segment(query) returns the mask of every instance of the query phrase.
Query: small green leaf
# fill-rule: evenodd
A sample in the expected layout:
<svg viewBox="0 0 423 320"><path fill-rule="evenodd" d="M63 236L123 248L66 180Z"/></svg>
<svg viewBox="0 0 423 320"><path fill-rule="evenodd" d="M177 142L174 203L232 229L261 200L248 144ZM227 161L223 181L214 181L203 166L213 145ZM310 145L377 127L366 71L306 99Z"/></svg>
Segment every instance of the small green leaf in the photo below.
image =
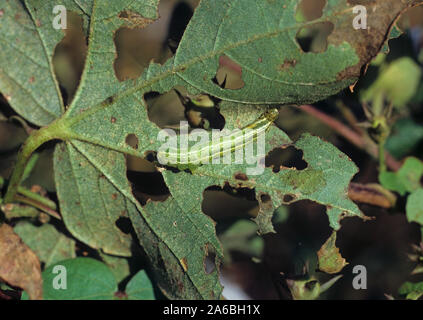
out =
<svg viewBox="0 0 423 320"><path fill-rule="evenodd" d="M126 290L127 295L129 300L155 300L154 291L151 282L144 270L141 270L131 279L127 285Z"/></svg>
<svg viewBox="0 0 423 320"><path fill-rule="evenodd" d="M112 300L117 290L117 284L113 274L105 264L91 258L77 258L63 261L52 265L43 272L43 296L45 300ZM57 288L56 284L64 284L57 280L62 276L66 276L66 289ZM62 269L56 269L58 265Z"/></svg>
<svg viewBox="0 0 423 320"><path fill-rule="evenodd" d="M416 222L423 226L423 188L420 188L415 191L409 195L407 199L406 210L407 220L410 222Z"/></svg>
<svg viewBox="0 0 423 320"><path fill-rule="evenodd" d="M403 33L401 29L400 30L396 24L395 24L392 29L386 42L384 46L381 51L381 52L385 54L389 53L390 50L388 42L393 39L400 37Z"/></svg>
<svg viewBox="0 0 423 320"><path fill-rule="evenodd" d="M320 294L320 284L317 279L313 278L302 280L287 280L288 287L291 293L293 300L314 300L318 298Z"/></svg>
<svg viewBox="0 0 423 320"><path fill-rule="evenodd" d="M417 123L410 118L400 119L400 120L396 122L392 130L392 133L388 139L385 146L386 148L395 158L400 159L410 154L418 145L423 139L423 126Z"/></svg>
<svg viewBox="0 0 423 320"><path fill-rule="evenodd" d="M127 278L130 274L130 267L128 258L109 255L105 254L100 251L99 254L102 259L113 273L118 283L118 284L123 280Z"/></svg>
<svg viewBox="0 0 423 320"><path fill-rule="evenodd" d="M382 65L382 70L376 81L374 81L370 87L362 92L362 100L368 102L377 100L381 97L385 98L395 106L400 107L404 106L416 94L418 86L420 82L421 74L420 66L415 63L410 57L405 57L396 60L385 67Z"/></svg>
<svg viewBox="0 0 423 320"><path fill-rule="evenodd" d="M406 299L415 300L419 299L423 294L423 282L414 283L410 282L406 282L400 287L399 291L399 295L406 296Z"/></svg>
<svg viewBox="0 0 423 320"><path fill-rule="evenodd" d="M45 224L39 227L37 227L26 221L24 221L17 224L14 228L14 230L39 258L41 262L45 262L45 268L59 261L75 257L75 241L72 239L57 231L53 225L49 224Z"/></svg>
<svg viewBox="0 0 423 320"><path fill-rule="evenodd" d="M252 257L260 258L262 255L264 247L264 240L257 235L258 228L256 223L248 220L240 220L236 222L222 234L219 238L226 254L225 254L224 258L230 258L228 254L230 251L234 251L241 252L248 255Z"/></svg>
<svg viewBox="0 0 423 320"><path fill-rule="evenodd" d="M421 187L420 180L423 175L423 162L418 159L413 157L408 157L400 169L396 173L390 172L382 172L379 176L379 180L383 187L390 190L395 191L404 196L407 192L412 192L416 190Z"/></svg>
<svg viewBox="0 0 423 320"><path fill-rule="evenodd" d="M7 204L1 206L1 210L4 212L6 219L20 218L25 217L34 218L39 216L40 212L39 210L31 206L19 204Z"/></svg>

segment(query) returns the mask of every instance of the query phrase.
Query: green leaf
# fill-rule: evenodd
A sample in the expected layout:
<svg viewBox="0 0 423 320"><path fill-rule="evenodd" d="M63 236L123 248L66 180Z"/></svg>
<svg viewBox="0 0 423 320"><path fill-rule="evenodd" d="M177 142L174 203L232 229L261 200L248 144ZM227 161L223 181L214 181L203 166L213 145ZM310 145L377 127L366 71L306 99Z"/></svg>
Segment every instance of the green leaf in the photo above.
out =
<svg viewBox="0 0 423 320"><path fill-rule="evenodd" d="M141 270L131 279L127 285L126 290L127 295L129 300L155 300L154 291L151 282L144 270Z"/></svg>
<svg viewBox="0 0 423 320"><path fill-rule="evenodd" d="M114 152L102 149L98 149L97 157L91 162L86 158L70 143L62 143L57 146L54 156L55 178L58 195L60 201L63 220L67 228L73 235L93 248L102 249L105 253L123 256L130 256L131 236L122 232L116 225L118 219L127 216L126 209L127 201L115 186L109 182L105 175L96 168L104 168L101 162L115 156ZM117 172L124 173L123 168L117 168Z"/></svg>
<svg viewBox="0 0 423 320"><path fill-rule="evenodd" d="M381 51L384 54L388 54L390 50L388 44L390 39L391 40L400 37L403 33L403 31L395 24L392 28L390 32L389 36L386 42Z"/></svg>
<svg viewBox="0 0 423 320"><path fill-rule="evenodd" d="M5 205L1 205L1 210L4 212L6 219L20 218L24 217L35 218L39 216L41 212L37 209L31 206L18 204L7 204Z"/></svg>
<svg viewBox="0 0 423 320"><path fill-rule="evenodd" d="M320 294L320 284L316 278L312 277L310 279L300 280L287 280L289 290L290 290L293 300L314 300L318 298Z"/></svg>
<svg viewBox="0 0 423 320"><path fill-rule="evenodd" d="M399 294L404 296L408 299L412 300L416 300L420 298L423 294L423 282L415 283L410 282L406 282L400 287L399 292Z"/></svg>
<svg viewBox="0 0 423 320"><path fill-rule="evenodd" d="M412 192L416 190L421 187L420 180L423 175L423 162L418 159L413 157L408 157L400 169L396 172L382 172L379 176L379 180L383 187L390 190L395 191L404 196L407 192Z"/></svg>
<svg viewBox="0 0 423 320"><path fill-rule="evenodd" d="M43 27L37 18L28 14L20 1L8 1L1 4L2 16L0 20L0 39L2 46L0 54L0 90L13 108L17 112L28 120L38 125L46 125L65 112L58 84L53 71L52 60L52 51L54 47L49 46L41 29L52 29L51 24Z"/></svg>
<svg viewBox="0 0 423 320"><path fill-rule="evenodd" d="M410 154L414 150L423 139L423 126L417 123L410 118L406 118L400 120L396 122L393 128L393 132L388 139L385 146L386 148L395 158L400 159Z"/></svg>
<svg viewBox="0 0 423 320"><path fill-rule="evenodd" d="M419 188L408 196L407 200L406 209L407 220L410 222L416 222L420 224L421 225L423 225L423 188Z"/></svg>
<svg viewBox="0 0 423 320"><path fill-rule="evenodd" d="M362 100L368 102L379 100L381 96L397 107L401 107L410 101L416 93L420 82L421 74L420 66L414 62L410 57L404 57L396 60L391 63L386 67L382 66L381 71L378 77L367 90L363 91Z"/></svg>
<svg viewBox="0 0 423 320"><path fill-rule="evenodd" d="M262 207L270 205L273 209L266 210L267 212L260 213L255 220L258 224L260 233L273 232L271 221L274 209L283 204L285 194L290 196L290 202L308 199L327 206L330 225L336 230L340 228L340 220L347 216L356 216L366 218L357 207L347 196L348 185L351 179L357 171L356 166L342 153L332 145L312 136L306 134L293 145L304 152L304 160L309 164L305 170L282 169L276 174L269 168L265 168L263 174L249 177L247 181L237 178L236 173L246 173L247 165L227 165L223 166L205 165L197 169L191 174L184 172L174 173L168 170L162 173L172 195L185 211L200 211L204 190L209 186L215 185L223 187L225 182L234 187L241 187L254 188L256 192L256 197ZM271 197L271 204L262 204L259 200L264 193ZM270 146L272 138L266 135L267 147Z"/></svg>
<svg viewBox="0 0 423 320"><path fill-rule="evenodd" d="M229 251L234 251L241 252L255 258L261 258L265 244L263 239L257 235L257 226L254 222L246 220L239 220L227 229L219 238L221 242L225 252L224 260L230 262Z"/></svg>
<svg viewBox="0 0 423 320"><path fill-rule="evenodd" d="M105 264L91 258L76 258L63 261L52 265L43 272L43 298L46 300L112 300L117 290L116 280L113 274ZM66 289L55 288L55 284L64 285L59 279L62 276L66 277ZM55 269L55 267L61 269Z"/></svg>
<svg viewBox="0 0 423 320"><path fill-rule="evenodd" d="M164 202L149 202L145 207L143 212L153 230L160 240L158 245L159 253L159 260L153 262L164 264L164 270L156 270L157 274L155 278L166 295L171 298L180 297L190 297L190 299L219 299L222 289L219 279L219 267L223 252L215 232L214 222L200 211L180 205L175 199L170 198ZM215 253L216 257L214 262L215 268L211 271L205 270L205 259L209 253ZM135 220L135 229L140 235L144 235L138 218L131 216L133 223ZM145 239L143 247L154 245L145 243L151 239ZM176 286L168 286L169 281L176 282Z"/></svg>
<svg viewBox="0 0 423 320"><path fill-rule="evenodd" d="M203 268L203 262L207 247L221 255L221 249L215 233L213 222L199 211L185 215L174 199L169 199L163 203L149 202L145 207L141 207L132 194L132 190L127 180L124 156L119 153L107 151L88 144L75 141L70 150L69 154L77 160L86 162L82 168L87 168L88 172L80 172L85 176L90 172L98 175L96 179L101 179L101 184L108 188L117 190L115 200L121 202L118 212L130 217L139 240L150 259L155 269L156 280L166 295L172 298L190 297L192 299L208 298L210 299L219 297L222 289L219 284L217 269L208 275ZM72 180L68 177L58 180L58 191L64 212L69 212L69 218L76 213L72 210L66 208L66 204L73 205L72 187L61 188L60 183ZM55 159L55 168L62 167L63 161L61 149L63 145L56 148ZM104 246L122 246L119 242L115 243L106 238L104 242ZM91 221L98 226L101 222L94 216L90 217ZM83 230L83 226L75 224L75 233ZM109 223L105 223L105 228L115 227L112 219ZM105 190L96 193L90 197L104 194ZM97 238L98 235L85 232L89 235ZM75 206L78 211L81 207ZM193 247L191 243L198 244ZM89 201L88 195L85 201ZM177 286L170 284L177 283Z"/></svg>
<svg viewBox="0 0 423 320"><path fill-rule="evenodd" d="M386 37L374 37L371 42L365 45L367 52L363 52L364 33L351 31L351 21L354 17L351 10L344 10L348 7L347 0L328 1L322 17L316 20L301 23L294 20L298 0L266 2L248 0L217 4L213 1L201 1L183 37L175 56L162 66L152 63L136 81L119 82L114 73L115 47L113 41L113 32L128 23L118 15L126 9L126 1L115 1L113 6L108 6L102 1L98 1L91 14L95 17L90 25L89 44L86 66L77 93L63 120L70 137L100 145L134 155L143 156L145 151L157 149L157 127L148 120L142 95L149 91L165 92L178 85L184 86L192 93L207 93L227 101L261 104L282 103L301 103L321 100L339 91L355 81L363 64L376 54ZM334 26L334 31L328 39L328 49L323 53L302 52L295 39L299 29L329 20ZM238 90L224 90L212 82L218 67L219 57L224 54L241 66L245 86ZM394 1L390 6L385 6L386 0L377 7L389 17L371 27L375 33L385 34L390 25L387 20L395 18L408 4L399 4ZM130 9L142 15L144 26L157 17L156 11L152 11L155 1L133 2ZM137 151L125 144L127 134L136 134L139 144ZM41 21L48 12L38 10ZM368 8L370 22L372 13ZM257 11L262 18L257 19ZM244 26L248 20L248 29ZM101 78L101 87L97 84ZM292 66L286 70L285 65Z"/></svg>
<svg viewBox="0 0 423 320"><path fill-rule="evenodd" d="M127 278L130 274L130 267L128 258L124 257L113 256L109 255L99 252L100 256L102 259L113 273L119 285L122 280L123 280Z"/></svg>
<svg viewBox="0 0 423 320"><path fill-rule="evenodd" d="M24 221L17 224L14 228L14 230L39 258L41 262L45 262L45 267L49 266L63 260L75 257L75 241L72 239L57 231L53 225L49 224L45 224L39 227L35 226L28 222Z"/></svg>

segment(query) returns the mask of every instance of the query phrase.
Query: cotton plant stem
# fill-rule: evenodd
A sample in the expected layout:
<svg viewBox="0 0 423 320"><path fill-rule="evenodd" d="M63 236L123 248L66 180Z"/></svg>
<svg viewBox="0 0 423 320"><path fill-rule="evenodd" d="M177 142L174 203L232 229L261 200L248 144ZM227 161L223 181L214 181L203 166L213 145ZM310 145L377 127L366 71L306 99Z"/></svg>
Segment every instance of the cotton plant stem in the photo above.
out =
<svg viewBox="0 0 423 320"><path fill-rule="evenodd" d="M56 211L41 203L33 199L24 197L24 196L18 194L14 196L14 201L26 204L36 208L59 220L61 220L61 216Z"/></svg>
<svg viewBox="0 0 423 320"><path fill-rule="evenodd" d="M24 143L21 148L18 154L17 161L14 170L12 174L6 194L4 198L4 203L12 203L15 199L16 193L17 195L19 185L25 172L26 165L27 165L34 151L36 151L40 146L48 141L56 139L65 139L67 130L65 126L61 121L55 121L48 126L40 129L31 133L31 134Z"/></svg>
<svg viewBox="0 0 423 320"><path fill-rule="evenodd" d="M318 110L310 105L304 105L297 107L301 110L316 118L327 125L333 129L339 134L361 149L365 149L365 142L363 138L357 133L345 125L341 122L330 116Z"/></svg>
<svg viewBox="0 0 423 320"><path fill-rule="evenodd" d="M358 123L357 119L351 109L346 106L341 100L336 101L336 106L338 107L342 114L345 119L348 123L358 134L362 135L364 132L363 128L358 125Z"/></svg>
<svg viewBox="0 0 423 320"><path fill-rule="evenodd" d="M20 193L15 195L14 200L20 202L33 206L58 219L61 219L60 215L55 211L57 207L55 202L42 196L39 194L31 191L21 186L18 186L17 192ZM4 183L4 179L0 176L0 189ZM0 205L4 202L0 199Z"/></svg>
<svg viewBox="0 0 423 320"><path fill-rule="evenodd" d="M57 208L56 204L55 202L51 200L46 198L39 194L31 191L21 186L19 186L18 189L18 193L26 197L27 198L32 199L45 206L53 210L56 210Z"/></svg>
<svg viewBox="0 0 423 320"><path fill-rule="evenodd" d="M373 143L365 136L360 135L355 131L351 129L341 122L334 118L318 110L310 105L304 105L297 107L301 110L307 113L332 128L336 132L357 147L365 151L370 155L375 158L379 158L380 160L378 146ZM395 159L386 151L384 154L384 159L386 162L386 166L393 171L397 171L401 167L401 163Z"/></svg>
<svg viewBox="0 0 423 320"><path fill-rule="evenodd" d="M385 147L385 140L384 140L380 142L378 146L379 162L379 171L380 173L388 171L387 170L387 162L384 155L386 153L385 150L384 145Z"/></svg>

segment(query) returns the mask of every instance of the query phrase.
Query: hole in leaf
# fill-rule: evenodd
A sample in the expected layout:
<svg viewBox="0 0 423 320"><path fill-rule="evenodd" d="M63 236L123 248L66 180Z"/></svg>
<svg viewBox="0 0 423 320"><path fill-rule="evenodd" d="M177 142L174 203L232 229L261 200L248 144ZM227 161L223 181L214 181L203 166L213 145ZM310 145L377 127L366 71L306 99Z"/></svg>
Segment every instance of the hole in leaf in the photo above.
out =
<svg viewBox="0 0 423 320"><path fill-rule="evenodd" d="M264 193L260 195L261 202L264 203L271 201L271 197L267 194Z"/></svg>
<svg viewBox="0 0 423 320"><path fill-rule="evenodd" d="M237 90L243 88L245 84L242 78L242 68L239 64L235 62L225 55L221 55L219 58L219 67L213 82L223 89Z"/></svg>
<svg viewBox="0 0 423 320"><path fill-rule="evenodd" d="M159 14L160 18L154 21L145 18L134 12L128 11L124 11L119 14L119 18L125 21L126 25L120 28L115 32L114 39L116 49L117 57L114 62L114 68L116 76L119 81L138 78L151 61L162 64L173 55L168 46L163 46L170 18L172 8L171 3L164 1L160 1L159 6Z"/></svg>
<svg viewBox="0 0 423 320"><path fill-rule="evenodd" d="M128 145L134 149L138 149L138 144L139 142L137 136L134 134L128 134L126 137L125 141L127 145Z"/></svg>
<svg viewBox="0 0 423 320"><path fill-rule="evenodd" d="M185 121L185 108L177 94L175 90L171 90L163 94L156 92L149 92L144 95L144 101L147 106L148 114L150 121L154 122L158 127L163 128L179 128L180 121Z"/></svg>
<svg viewBox="0 0 423 320"><path fill-rule="evenodd" d="M148 162L154 162L156 159L156 153L157 153L156 151L152 151L150 150L151 151L146 151L145 156L145 160ZM131 170L140 171L144 171L142 170L137 170L133 169ZM148 171L150 171L149 169ZM129 169L129 166L128 167Z"/></svg>
<svg viewBox="0 0 423 320"><path fill-rule="evenodd" d="M318 19L322 16L324 7L326 6L327 0L302 0L300 4L298 5L296 13L296 19L298 22L302 22L311 21Z"/></svg>
<svg viewBox="0 0 423 320"><path fill-rule="evenodd" d="M334 25L330 22L320 22L322 23L317 23L311 26L304 27L299 30L296 36L296 40L303 52L308 53L308 52L317 53L322 53L327 50L328 42L328 36L332 33L334 29Z"/></svg>
<svg viewBox="0 0 423 320"><path fill-rule="evenodd" d="M154 165L155 157L155 153L152 151L147 151L144 153L145 157L144 158L131 155L126 155L126 166L128 171L135 172L153 173L156 172L156 166Z"/></svg>
<svg viewBox="0 0 423 320"><path fill-rule="evenodd" d="M115 223L116 225L119 229L121 231L125 234L130 234L132 230L132 225L130 219L127 217L119 217L116 221Z"/></svg>
<svg viewBox="0 0 423 320"><path fill-rule="evenodd" d="M294 168L298 170L302 170L307 168L308 164L303 159L303 151L299 150L292 146L290 146L284 149L278 148L271 151L266 158L266 167L273 167L273 172L279 172L281 167L290 168Z"/></svg>
<svg viewBox="0 0 423 320"><path fill-rule="evenodd" d="M283 202L286 204L288 204L296 200L297 196L296 198L296 195L292 194L285 194L283 197Z"/></svg>
<svg viewBox="0 0 423 320"><path fill-rule="evenodd" d="M166 39L164 46L168 46L172 53L175 53L178 47L184 32L193 14L193 10L191 6L185 2L178 2L175 6L171 15L171 19L168 27L168 31Z"/></svg>
<svg viewBox="0 0 423 320"><path fill-rule="evenodd" d="M248 181L248 176L244 173L236 173L234 176L235 179L244 181Z"/></svg>
<svg viewBox="0 0 423 320"><path fill-rule="evenodd" d="M67 12L67 27L64 31L65 35L61 41L55 47L52 60L53 60L53 67L60 86L63 92L63 101L65 105L69 105L72 100L80 81L85 61L87 49L86 37L83 28L83 19L77 14L71 11ZM32 82L37 81L37 79L33 77Z"/></svg>
<svg viewBox="0 0 423 320"><path fill-rule="evenodd" d="M258 205L256 198L254 189L243 187L239 187L235 188L230 186L229 184L225 184L223 188L219 186L209 186L203 193L202 211L207 215L215 219L224 219L238 217L252 216L257 213Z"/></svg>
<svg viewBox="0 0 423 320"><path fill-rule="evenodd" d="M305 284L305 286L309 291L311 291L315 288L318 283L318 281L317 280L313 280L308 282Z"/></svg>
<svg viewBox="0 0 423 320"><path fill-rule="evenodd" d="M206 253L204 257L203 264L204 270L206 274L211 274L216 268L216 253L214 247L209 243L208 242L205 246L205 251Z"/></svg>
<svg viewBox="0 0 423 320"><path fill-rule="evenodd" d="M273 203L272 203L270 195L266 193L260 193L259 196L259 204L260 210L265 211L274 210Z"/></svg>
<svg viewBox="0 0 423 320"><path fill-rule="evenodd" d="M185 88L178 86L168 92L161 94L157 92L149 92L144 95L144 100L147 106L149 119L161 128L167 128L179 130L181 121L188 121L191 128L202 128L209 129L211 128L222 129L225 123L224 118L220 113L216 105L219 101L206 95L201 95L191 96ZM197 105L200 103L207 103L211 107L202 107Z"/></svg>
<svg viewBox="0 0 423 320"><path fill-rule="evenodd" d="M137 200L144 206L148 200L157 201L165 201L169 197L170 193L160 172L144 172L128 170L127 173L128 180L131 182L132 187L132 191ZM154 167L150 162L150 165Z"/></svg>

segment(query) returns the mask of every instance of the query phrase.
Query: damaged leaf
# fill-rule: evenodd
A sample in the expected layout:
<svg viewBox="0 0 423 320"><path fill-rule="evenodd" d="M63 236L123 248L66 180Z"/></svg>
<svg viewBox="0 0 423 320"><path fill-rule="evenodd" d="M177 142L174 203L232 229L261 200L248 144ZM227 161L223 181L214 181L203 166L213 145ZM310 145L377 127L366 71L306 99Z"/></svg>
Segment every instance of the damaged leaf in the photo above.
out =
<svg viewBox="0 0 423 320"><path fill-rule="evenodd" d="M40 263L37 257L26 244L24 244L17 234L13 232L12 228L6 224L2 224L0 227L0 279L11 285L22 288L24 290L28 293L30 299L35 300L42 299L42 283Z"/></svg>
<svg viewBox="0 0 423 320"><path fill-rule="evenodd" d="M327 241L326 241L318 252L319 269L324 272L331 274L337 273L341 271L348 263L341 255L338 248L336 246L336 240L337 234L335 230Z"/></svg>
<svg viewBox="0 0 423 320"><path fill-rule="evenodd" d="M367 219L353 202L347 196L349 182L357 171L355 164L332 145L312 136L305 134L293 145L304 152L304 160L308 163L308 167L303 170L297 170L283 167L278 173L274 173L271 168L265 168L263 174L255 176L247 174L248 165L226 165L222 167L214 165L204 165L196 170L191 174L184 172L174 173L167 170L162 173L172 195L181 206L186 206L188 202L191 209L201 210L201 204L203 196L203 192L208 186L215 185L223 187L227 183L233 187L245 187L255 189L257 199L262 194L270 195L270 202L266 202L266 207L261 211L255 221L259 224L259 233L273 232L271 221L274 211L267 207L271 204L273 208L277 208L284 203L285 195L290 195L290 203L301 200L308 199L327 206L327 213L329 217L330 226L336 230L340 228L340 220L348 216L356 216ZM245 180L230 175L234 172L243 174L249 178ZM271 148L271 137L268 141L266 148Z"/></svg>

